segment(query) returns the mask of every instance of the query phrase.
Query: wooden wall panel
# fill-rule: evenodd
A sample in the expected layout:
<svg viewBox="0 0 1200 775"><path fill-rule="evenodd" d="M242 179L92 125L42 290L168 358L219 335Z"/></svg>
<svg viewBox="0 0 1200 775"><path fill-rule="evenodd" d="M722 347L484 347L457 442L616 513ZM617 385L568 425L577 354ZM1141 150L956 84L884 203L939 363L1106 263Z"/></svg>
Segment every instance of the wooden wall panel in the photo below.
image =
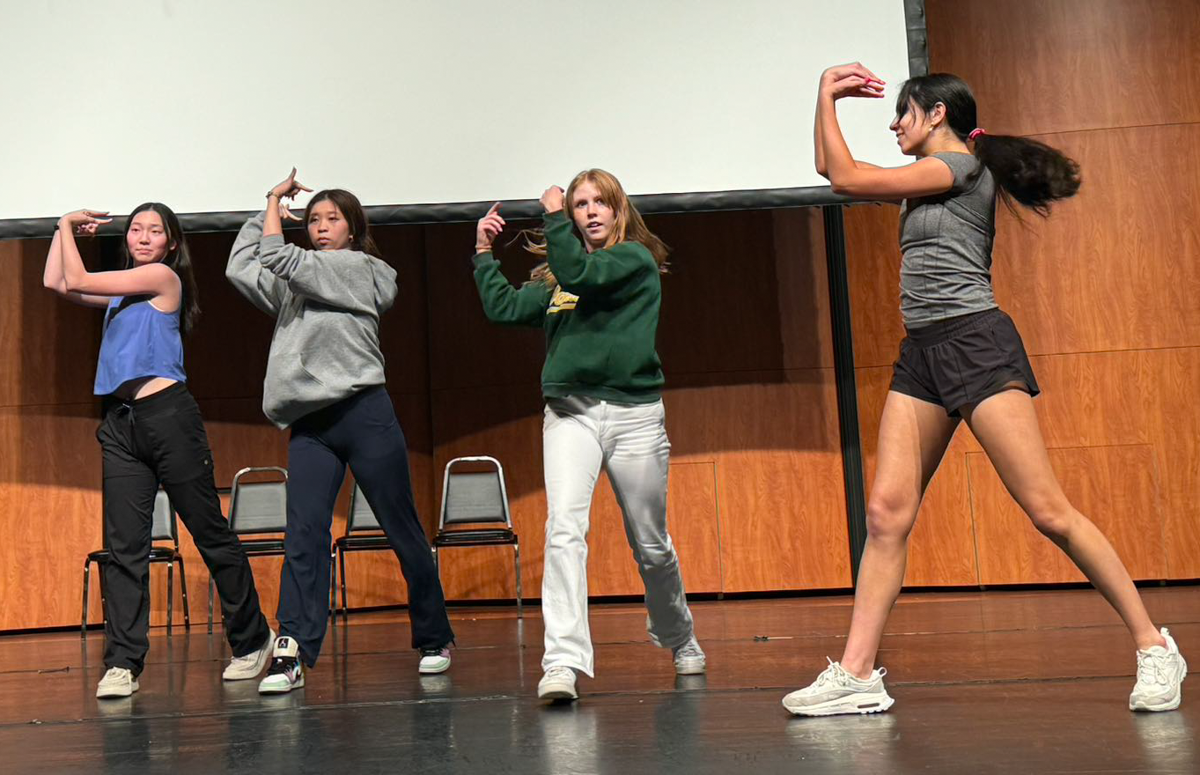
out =
<svg viewBox="0 0 1200 775"><path fill-rule="evenodd" d="M1160 579L1166 577L1165 526L1154 449L1149 445L1049 449L1051 464L1070 502L1106 535L1134 579ZM982 452L967 455L974 512L982 516L976 523L981 583L994 584L1079 582L1087 580L1064 553L1035 529L1029 519L1008 494L993 467Z"/></svg>
<svg viewBox="0 0 1200 775"><path fill-rule="evenodd" d="M1200 121L1200 62L1195 41L1200 40L1200 15L1193 0L926 0L931 71L954 72L970 82L980 104L980 125L995 133L1033 134Z"/></svg>

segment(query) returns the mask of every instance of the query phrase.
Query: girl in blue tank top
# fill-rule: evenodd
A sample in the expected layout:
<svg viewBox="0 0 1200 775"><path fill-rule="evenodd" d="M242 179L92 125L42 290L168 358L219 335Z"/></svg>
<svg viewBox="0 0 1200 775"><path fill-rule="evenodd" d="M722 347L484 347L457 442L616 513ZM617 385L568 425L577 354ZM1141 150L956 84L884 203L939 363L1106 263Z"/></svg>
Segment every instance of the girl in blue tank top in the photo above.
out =
<svg viewBox="0 0 1200 775"><path fill-rule="evenodd" d="M899 90L891 128L901 152L916 159L910 164L887 170L852 158L836 115L835 101L847 97L882 98L885 84L860 63L826 69L820 81L814 138L817 171L829 179L834 192L861 199L900 203L901 311L907 334L901 345L880 423L874 479L867 508L867 538L859 567L851 627L840 662L831 662L812 685L786 695L782 704L797 716L883 712L893 705L875 661L886 622L904 579L908 541L923 496L959 424L964 421L982 446L1008 490L1038 530L1063 550L1119 613L1137 646L1137 680L1128 702L1130 710L1163 711L1178 707L1186 664L1168 630L1155 628L1124 564L1102 532L1069 502L1053 472L1032 402L1039 389L1014 322L995 305L990 272L997 198L1014 210L1019 205L1045 217L1053 202L1073 196L1080 186L1079 166L1054 148L1028 138L988 134L978 127L975 97L963 79L944 73L912 77Z"/></svg>
<svg viewBox="0 0 1200 775"><path fill-rule="evenodd" d="M179 220L165 204L147 203L136 208L125 226L124 269L105 272L87 272L75 241L76 235L92 235L109 220L104 212L80 209L61 218L47 257L43 285L78 304L106 308L94 393L103 398L103 420L96 434L102 448L104 536L108 557L103 563L105 599L105 674L96 690L99 698L127 697L137 690L149 643L148 567L155 496L161 485L188 529L217 585L233 659L223 674L226 680L255 678L266 664L274 636L261 612L247 557L222 514L214 480L211 452L199 410L186 385L181 337L192 329L199 312L190 259Z"/></svg>

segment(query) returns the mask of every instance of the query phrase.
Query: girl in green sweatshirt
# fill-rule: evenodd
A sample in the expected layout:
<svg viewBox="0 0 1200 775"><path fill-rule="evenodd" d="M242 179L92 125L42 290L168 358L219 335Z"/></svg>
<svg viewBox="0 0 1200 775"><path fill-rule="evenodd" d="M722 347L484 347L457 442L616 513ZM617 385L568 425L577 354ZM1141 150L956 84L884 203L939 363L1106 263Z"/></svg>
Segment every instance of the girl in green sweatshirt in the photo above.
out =
<svg viewBox="0 0 1200 775"><path fill-rule="evenodd" d="M596 168L579 173L565 191L554 185L543 194L544 239L529 246L547 259L519 289L506 281L492 252L492 242L506 225L496 205L478 222L473 272L486 315L495 323L543 327L548 351L541 378L546 403L543 435L544 470L548 510L542 596L545 648L539 698L576 700L576 671L593 676L593 652L587 618L586 538L592 494L601 466L607 471L622 510L627 536L645 586L649 634L654 644L673 649L677 674L704 673L706 659L695 638L678 561L665 521L669 449L661 391L664 379L655 346L666 246L650 231L614 176Z"/></svg>

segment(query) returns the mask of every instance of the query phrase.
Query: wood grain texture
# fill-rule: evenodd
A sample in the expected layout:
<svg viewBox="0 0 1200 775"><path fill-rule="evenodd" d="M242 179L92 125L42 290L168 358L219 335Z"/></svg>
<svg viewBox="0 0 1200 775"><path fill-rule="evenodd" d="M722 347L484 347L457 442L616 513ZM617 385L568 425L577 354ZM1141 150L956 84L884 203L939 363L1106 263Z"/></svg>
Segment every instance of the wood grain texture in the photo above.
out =
<svg viewBox="0 0 1200 775"><path fill-rule="evenodd" d="M1200 121L1200 15L1193 0L1004 0L927 0L926 7L931 71L957 73L970 83L980 104L979 124L992 133L1033 134Z"/></svg>

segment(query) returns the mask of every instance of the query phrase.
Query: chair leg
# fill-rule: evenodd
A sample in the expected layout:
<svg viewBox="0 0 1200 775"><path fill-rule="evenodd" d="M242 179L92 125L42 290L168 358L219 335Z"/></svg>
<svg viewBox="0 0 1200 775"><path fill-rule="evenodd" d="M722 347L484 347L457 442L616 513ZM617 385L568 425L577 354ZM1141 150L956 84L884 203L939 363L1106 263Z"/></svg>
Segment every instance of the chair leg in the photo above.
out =
<svg viewBox="0 0 1200 775"><path fill-rule="evenodd" d="M208 612L207 631L210 635L213 631L213 611L214 583L210 574L210 581L208 587Z"/></svg>
<svg viewBox="0 0 1200 775"><path fill-rule="evenodd" d="M173 578L174 564L173 560L169 560L167 563L167 634L171 635L173 615Z"/></svg>
<svg viewBox="0 0 1200 775"><path fill-rule="evenodd" d="M514 542L513 546L514 552L515 583L516 589L518 619L523 618L523 602L521 572L519 549L519 544Z"/></svg>
<svg viewBox="0 0 1200 775"><path fill-rule="evenodd" d="M184 616L185 618L185 630L190 630L190 614L186 580L184 559L181 555L177 555L177 561L179 565L179 574Z"/></svg>
<svg viewBox="0 0 1200 775"><path fill-rule="evenodd" d="M86 631L88 614L89 588L90 571L91 561L85 558L83 573L83 587L82 604L81 627L81 639L86 639Z"/></svg>
<svg viewBox="0 0 1200 775"><path fill-rule="evenodd" d="M328 603L329 607L329 614L332 626L336 627L337 623L336 594L336 583L337 551L331 551L330 584L330 591Z"/></svg>
<svg viewBox="0 0 1200 775"><path fill-rule="evenodd" d="M339 569L343 621L348 622L348 607L346 577L346 553L343 549L339 549L340 558Z"/></svg>

